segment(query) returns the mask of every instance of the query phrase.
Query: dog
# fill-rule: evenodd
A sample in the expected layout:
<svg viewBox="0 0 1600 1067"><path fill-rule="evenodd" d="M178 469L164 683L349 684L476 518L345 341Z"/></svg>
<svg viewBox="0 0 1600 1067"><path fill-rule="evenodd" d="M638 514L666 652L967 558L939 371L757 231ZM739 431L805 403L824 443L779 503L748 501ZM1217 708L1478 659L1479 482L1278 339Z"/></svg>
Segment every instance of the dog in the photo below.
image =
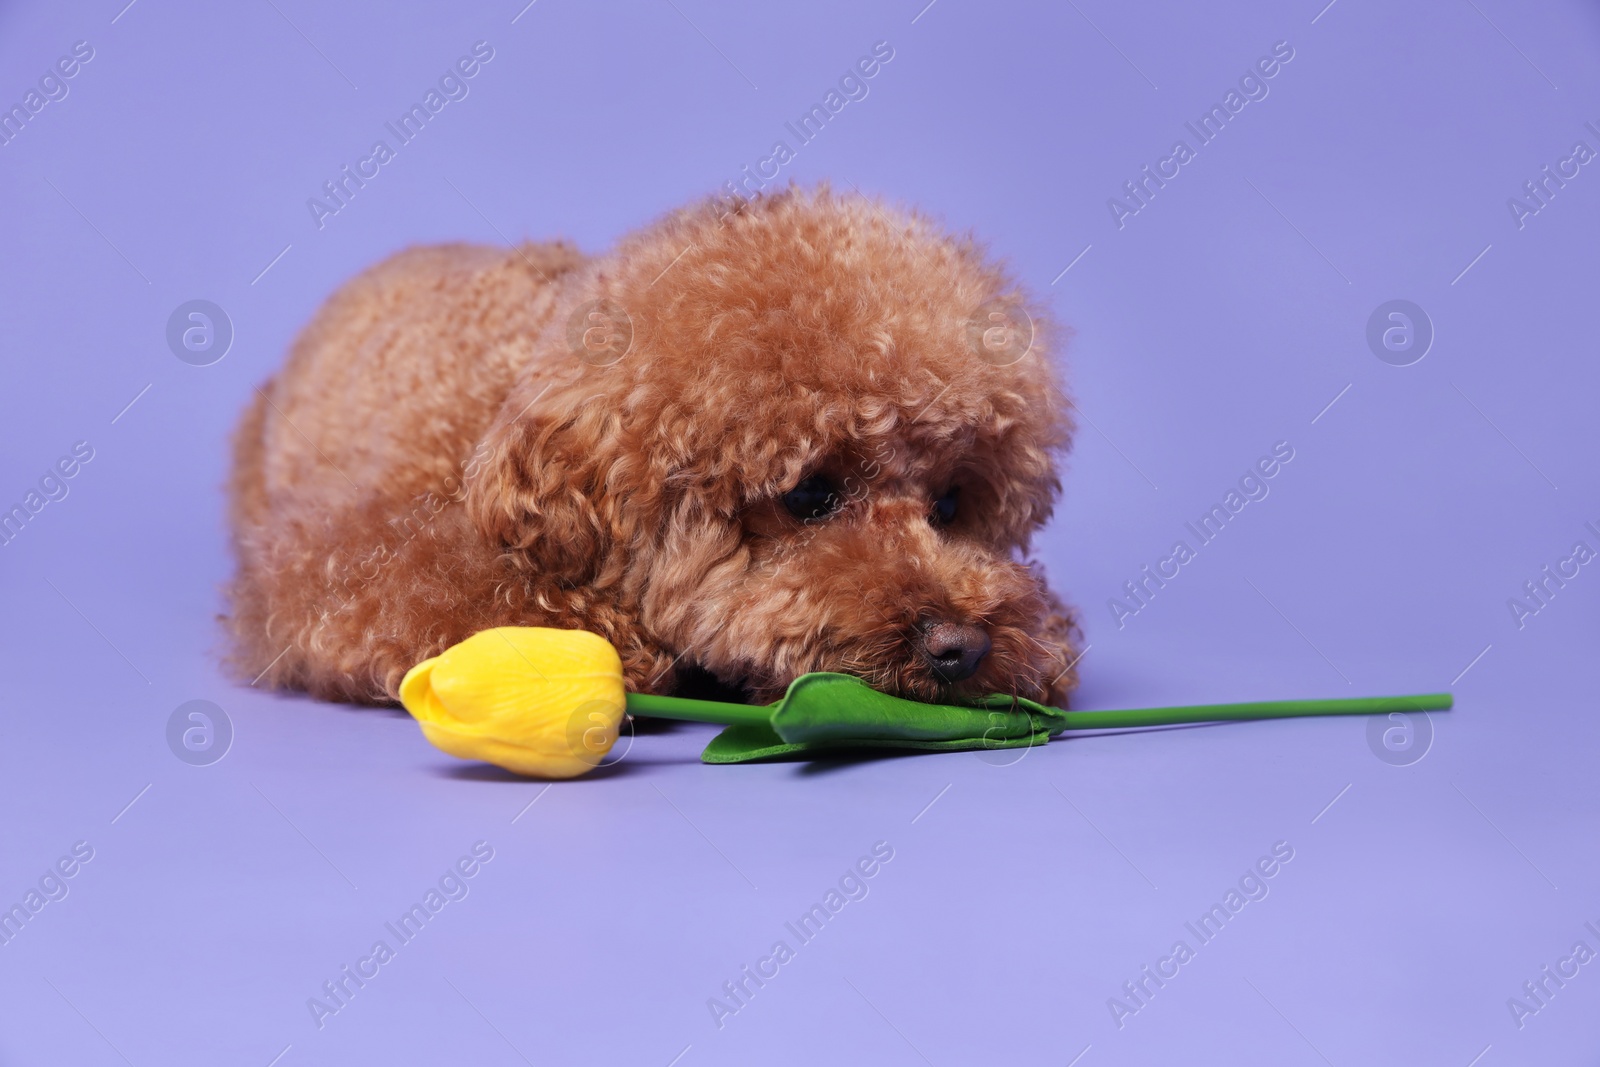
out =
<svg viewBox="0 0 1600 1067"><path fill-rule="evenodd" d="M525 625L592 630L617 647L631 691L773 701L803 672L840 671L907 698L955 703L998 692L1064 706L1076 680L1078 625L1026 554L1060 492L1057 465L1074 431L1067 398L1050 364L1061 334L973 238L953 236L925 217L861 196L793 186L770 196L707 200L670 214L593 259L562 242L502 248L457 244L407 249L354 278L330 298L296 340L281 374L257 390L235 433L229 504L237 572L229 590L233 664L242 677L339 701L391 703L408 668L488 626Z"/></svg>

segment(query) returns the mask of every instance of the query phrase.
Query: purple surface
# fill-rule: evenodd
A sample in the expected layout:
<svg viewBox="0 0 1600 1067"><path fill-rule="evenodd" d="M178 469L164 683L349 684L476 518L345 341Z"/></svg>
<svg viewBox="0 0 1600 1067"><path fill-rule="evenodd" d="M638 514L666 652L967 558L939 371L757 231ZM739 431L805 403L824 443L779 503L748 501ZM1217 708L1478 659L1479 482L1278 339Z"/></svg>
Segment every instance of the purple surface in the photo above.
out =
<svg viewBox="0 0 1600 1067"><path fill-rule="evenodd" d="M782 13L689 0L599 8L558 2L342 12L296 0L230 6L116 1L0 13L0 103L10 105L80 39L95 55L1 152L0 504L10 507L81 440L94 456L0 553L5 725L0 903L17 902L79 840L94 854L0 951L0 1064L547 1063L1482 1064L1590 1064L1600 1044L1600 962L1583 965L1539 1004L1523 990L1583 943L1600 952L1595 642L1600 574L1587 565L1521 621L1507 603L1581 541L1600 550L1593 318L1600 172L1586 164L1520 225L1507 200L1600 133L1600 15L1574 0L1532 8L1485 0L1401 12L1374 3L1187 5L794 5ZM217 669L219 588L228 571L220 491L229 425L320 300L357 269L411 242L569 235L591 249L740 173L879 39L895 57L783 173L889 195L981 233L1078 332L1066 362L1084 421L1060 514L1039 545L1056 585L1085 612L1082 708L1455 689L1457 710L1432 716L1432 746L1380 760L1361 719L1266 723L1072 739L1005 767L969 754L812 766L703 767L695 760L709 727L650 734L611 772L547 788L456 763L427 746L408 718L255 691ZM496 55L428 128L319 231L304 204L479 39ZM1108 604L1280 440L1295 458L1138 613L1119 624ZM1295 58L1119 230L1107 204L1281 40ZM494 857L319 1030L306 1003L374 944L478 840ZM186 366L166 346L167 317L191 298L226 308L236 336L220 363ZM174 708L195 698L220 704L235 728L230 752L209 767L175 759L164 733ZM1367 347L1367 317L1392 298L1425 308L1437 335L1420 363L1393 367ZM894 854L811 942L786 930L878 841ZM1208 944L1187 929L1279 841L1294 853ZM781 939L795 952L720 1029L707 1003ZM1142 1006L1123 992L1182 940L1194 953Z"/></svg>

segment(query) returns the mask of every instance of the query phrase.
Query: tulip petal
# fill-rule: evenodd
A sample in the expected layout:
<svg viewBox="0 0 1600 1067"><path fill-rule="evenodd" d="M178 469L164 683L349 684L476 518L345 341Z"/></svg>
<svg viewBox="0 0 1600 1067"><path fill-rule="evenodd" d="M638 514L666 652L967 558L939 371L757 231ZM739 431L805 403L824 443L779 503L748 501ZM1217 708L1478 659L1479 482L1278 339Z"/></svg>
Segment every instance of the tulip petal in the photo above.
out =
<svg viewBox="0 0 1600 1067"><path fill-rule="evenodd" d="M622 684L620 659L611 644L593 633L532 627L501 627L480 632L440 654L430 685L453 719L463 722L497 720L510 715L525 715L530 707L560 702L574 709L583 700L576 697L597 684Z"/></svg>
<svg viewBox="0 0 1600 1067"><path fill-rule="evenodd" d="M491 735L461 731L447 724L423 722L421 726L425 737L436 747L449 754L463 759L487 762L522 775L544 779L567 779L577 777L594 769L615 741L617 731L611 730L604 750L592 753L581 747L575 748L562 743L553 751L527 745L521 740L509 740Z"/></svg>
<svg viewBox="0 0 1600 1067"><path fill-rule="evenodd" d="M443 717L445 711L431 689L431 675L439 657L433 657L419 663L408 671L402 681L399 692L402 703L412 715L420 720L437 720Z"/></svg>
<svg viewBox="0 0 1600 1067"><path fill-rule="evenodd" d="M402 702L418 721L430 743L460 758L484 760L522 774L551 778L571 778L594 768L615 743L626 704L620 657L609 643L593 633L532 627L502 627L481 632L411 669L401 685Z"/></svg>

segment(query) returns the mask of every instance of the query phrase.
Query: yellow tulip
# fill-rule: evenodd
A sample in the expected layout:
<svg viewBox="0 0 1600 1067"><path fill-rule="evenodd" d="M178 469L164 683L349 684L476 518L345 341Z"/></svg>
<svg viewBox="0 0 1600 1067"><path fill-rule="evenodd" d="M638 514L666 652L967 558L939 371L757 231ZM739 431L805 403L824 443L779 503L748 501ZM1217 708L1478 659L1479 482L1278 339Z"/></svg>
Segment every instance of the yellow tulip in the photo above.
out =
<svg viewBox="0 0 1600 1067"><path fill-rule="evenodd" d="M412 668L401 682L401 703L416 718L429 742L456 757L486 761L523 775L556 779L573 778L594 769L615 743L627 703L620 658L612 645L600 636L585 631L530 627L503 627L482 631Z"/></svg>

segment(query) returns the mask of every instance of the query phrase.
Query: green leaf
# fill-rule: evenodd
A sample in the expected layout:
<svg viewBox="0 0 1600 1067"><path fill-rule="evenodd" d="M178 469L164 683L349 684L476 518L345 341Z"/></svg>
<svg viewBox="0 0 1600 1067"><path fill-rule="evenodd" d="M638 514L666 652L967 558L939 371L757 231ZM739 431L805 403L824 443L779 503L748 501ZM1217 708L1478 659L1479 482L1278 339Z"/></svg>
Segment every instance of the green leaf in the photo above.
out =
<svg viewBox="0 0 1600 1067"><path fill-rule="evenodd" d="M854 752L869 753L889 750L912 751L953 751L1023 748L1047 744L1051 735L1043 731L1036 734L1002 739L970 738L942 740L884 739L866 739L788 743L766 728L747 725L729 726L710 742L700 757L704 763L726 764L779 759L814 759L843 756Z"/></svg>
<svg viewBox="0 0 1600 1067"><path fill-rule="evenodd" d="M707 746L701 756L702 762L715 764L734 763L785 756L802 751L807 746L796 744L786 744L768 727L758 725L738 724L725 727Z"/></svg>
<svg viewBox="0 0 1600 1067"><path fill-rule="evenodd" d="M785 757L810 758L851 749L892 749L938 751L1024 747L1045 742L1066 729L1120 729L1190 723L1333 715L1358 715L1450 709L1454 702L1449 692L1405 696L1271 701L1090 712L1065 712L1022 698L993 693L969 706L923 704L879 693L851 675L815 673L796 678L783 698L762 717L762 709L736 705L704 705L719 711L682 716L703 721L743 721L717 736L701 756L706 763L729 763ZM637 698L657 702L660 714L674 714L669 708L696 703L663 697Z"/></svg>
<svg viewBox="0 0 1600 1067"><path fill-rule="evenodd" d="M786 757L807 758L855 749L895 749L921 751L980 750L1023 747L1046 743L1051 735L1065 728L1066 719L1061 712L1025 699L996 694L984 698L975 706L935 705L906 700L878 692L853 676L830 673L811 673L794 680L783 699L771 708L770 727L748 724L730 726L709 743L701 758L706 763L730 763Z"/></svg>

